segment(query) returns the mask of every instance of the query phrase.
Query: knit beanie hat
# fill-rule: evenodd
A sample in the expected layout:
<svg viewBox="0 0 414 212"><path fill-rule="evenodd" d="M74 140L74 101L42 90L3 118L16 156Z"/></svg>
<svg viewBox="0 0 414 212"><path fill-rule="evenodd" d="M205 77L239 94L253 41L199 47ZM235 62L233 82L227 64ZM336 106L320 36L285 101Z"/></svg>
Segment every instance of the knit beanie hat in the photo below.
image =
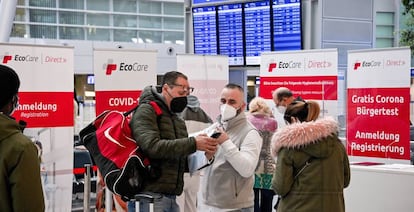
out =
<svg viewBox="0 0 414 212"><path fill-rule="evenodd" d="M18 92L18 90L20 86L20 81L18 76L16 72L11 68L7 66L1 65L0 66L0 108L1 108L11 101L14 95L15 96Z"/></svg>

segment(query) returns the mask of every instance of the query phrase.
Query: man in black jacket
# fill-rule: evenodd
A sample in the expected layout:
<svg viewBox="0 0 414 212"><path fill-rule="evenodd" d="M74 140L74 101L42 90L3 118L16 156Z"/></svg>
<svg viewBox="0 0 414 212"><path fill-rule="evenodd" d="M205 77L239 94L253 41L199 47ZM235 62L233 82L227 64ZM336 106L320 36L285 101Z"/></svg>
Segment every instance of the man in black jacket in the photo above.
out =
<svg viewBox="0 0 414 212"><path fill-rule="evenodd" d="M34 143L23 134L21 126L11 117L12 113L18 107L18 91L20 84L19 78L15 71L9 67L0 64L0 211L45 211L45 206L40 174L40 162L38 156L38 151Z"/></svg>
<svg viewBox="0 0 414 212"><path fill-rule="evenodd" d="M140 106L135 112L131 121L131 128L135 139L143 151L151 160L152 168L156 170L160 175L154 179L149 179L144 182L143 191L152 193L161 194L162 199L154 203L155 211L179 212L179 208L176 202L176 196L181 194L183 190L183 176L184 172L187 168L187 156L193 153L197 150L205 151L208 160L212 158L217 148L217 144L216 139L210 138L205 134L194 137L188 137L185 121L177 115L187 106L187 96L194 90L189 85L187 77L179 72L174 71L165 73L161 86L149 86L145 88L140 97ZM161 115L157 116L152 106L146 103L152 101L156 102L162 111Z"/></svg>

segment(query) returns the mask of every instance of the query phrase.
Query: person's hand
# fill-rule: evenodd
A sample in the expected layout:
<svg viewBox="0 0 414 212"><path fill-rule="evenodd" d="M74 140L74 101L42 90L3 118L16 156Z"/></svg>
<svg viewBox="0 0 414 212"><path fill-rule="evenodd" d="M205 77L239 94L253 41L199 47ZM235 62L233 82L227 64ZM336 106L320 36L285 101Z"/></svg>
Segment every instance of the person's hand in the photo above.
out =
<svg viewBox="0 0 414 212"><path fill-rule="evenodd" d="M215 154L213 153L209 153L205 152L205 155L208 160L211 160L213 158Z"/></svg>
<svg viewBox="0 0 414 212"><path fill-rule="evenodd" d="M222 128L218 128L217 127L216 132L220 132L221 133L219 137L215 139L218 144L222 144L224 142L229 139L228 135Z"/></svg>
<svg viewBox="0 0 414 212"><path fill-rule="evenodd" d="M207 155L208 155L212 157L215 153L217 150L217 139L214 139L210 137L205 134L202 134L195 137L196 142L196 146L197 150L205 151L207 157Z"/></svg>

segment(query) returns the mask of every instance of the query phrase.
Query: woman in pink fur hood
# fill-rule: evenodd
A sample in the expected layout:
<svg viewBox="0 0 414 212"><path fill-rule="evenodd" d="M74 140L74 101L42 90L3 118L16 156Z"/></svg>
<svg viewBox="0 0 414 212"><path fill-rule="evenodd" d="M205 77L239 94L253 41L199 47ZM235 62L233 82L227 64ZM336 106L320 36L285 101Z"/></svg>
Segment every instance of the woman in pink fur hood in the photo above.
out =
<svg viewBox="0 0 414 212"><path fill-rule="evenodd" d="M316 101L298 102L291 103L287 108L284 117L289 125L277 131L272 138L272 154L277 157L277 161L272 183L272 188L281 198L276 212L296 211L344 212L345 210L343 191L350 183L350 169L348 157L345 148L338 138L337 134L338 130L338 124L333 118L326 118L318 119L320 111L319 105Z"/></svg>

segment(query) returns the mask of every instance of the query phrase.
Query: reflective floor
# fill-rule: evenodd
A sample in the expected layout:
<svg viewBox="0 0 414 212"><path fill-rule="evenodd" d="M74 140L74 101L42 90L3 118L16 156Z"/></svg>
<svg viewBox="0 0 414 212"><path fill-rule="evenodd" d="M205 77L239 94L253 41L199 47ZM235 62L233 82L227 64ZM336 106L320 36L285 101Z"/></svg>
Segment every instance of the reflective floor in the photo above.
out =
<svg viewBox="0 0 414 212"><path fill-rule="evenodd" d="M72 212L83 212L84 200L84 193L77 193L72 195ZM90 211L95 211L96 197L96 193L91 193L90 198Z"/></svg>

